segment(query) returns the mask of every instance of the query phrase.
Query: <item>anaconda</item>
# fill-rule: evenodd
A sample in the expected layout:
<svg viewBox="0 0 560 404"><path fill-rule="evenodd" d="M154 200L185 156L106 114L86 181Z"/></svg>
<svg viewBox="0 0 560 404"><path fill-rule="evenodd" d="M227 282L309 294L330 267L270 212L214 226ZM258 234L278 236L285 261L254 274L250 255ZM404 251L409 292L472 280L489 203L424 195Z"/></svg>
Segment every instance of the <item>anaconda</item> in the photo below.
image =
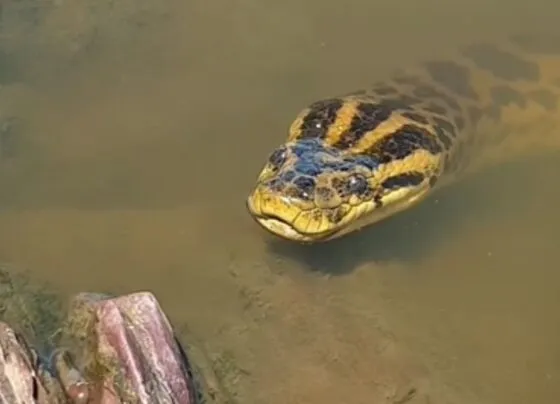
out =
<svg viewBox="0 0 560 404"><path fill-rule="evenodd" d="M301 111L290 126L288 139L271 153L247 202L250 214L267 230L286 239L303 242L314 242L333 239L389 217L422 201L435 190L468 172L492 162L499 162L498 154L510 157L538 150L534 145L558 148L560 144L560 39L543 35L515 35L498 44L478 43L460 48L451 58L427 61L412 69L398 71L388 80L378 82L366 90L314 102Z"/></svg>

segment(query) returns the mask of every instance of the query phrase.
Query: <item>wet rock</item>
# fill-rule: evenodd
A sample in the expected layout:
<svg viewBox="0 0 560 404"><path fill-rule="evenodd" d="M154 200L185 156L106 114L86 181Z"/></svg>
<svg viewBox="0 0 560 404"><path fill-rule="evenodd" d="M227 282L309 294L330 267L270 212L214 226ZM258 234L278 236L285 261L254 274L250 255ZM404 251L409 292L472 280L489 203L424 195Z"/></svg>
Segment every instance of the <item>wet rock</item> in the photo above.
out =
<svg viewBox="0 0 560 404"><path fill-rule="evenodd" d="M81 293L73 298L67 312L63 313L60 302L55 295L36 285L29 283L27 276L0 266L0 354L0 375L0 397L15 403L71 403L78 404L93 403L100 404L135 403L141 404L176 403L192 404L227 403L208 364L201 357L200 350L194 357L198 363L194 365L190 347L185 349L155 297L150 292L140 292L116 297L92 293Z"/></svg>
<svg viewBox="0 0 560 404"><path fill-rule="evenodd" d="M203 402L203 395L192 371L192 365L181 345L176 338L170 323L153 295L147 292L141 292L112 298L106 295L87 293L80 294L74 298L66 320L61 332L60 346L68 347L77 372L83 376L81 380L87 380L89 384L89 394L102 402L111 402L115 396L126 402L149 403L172 403L199 404Z"/></svg>

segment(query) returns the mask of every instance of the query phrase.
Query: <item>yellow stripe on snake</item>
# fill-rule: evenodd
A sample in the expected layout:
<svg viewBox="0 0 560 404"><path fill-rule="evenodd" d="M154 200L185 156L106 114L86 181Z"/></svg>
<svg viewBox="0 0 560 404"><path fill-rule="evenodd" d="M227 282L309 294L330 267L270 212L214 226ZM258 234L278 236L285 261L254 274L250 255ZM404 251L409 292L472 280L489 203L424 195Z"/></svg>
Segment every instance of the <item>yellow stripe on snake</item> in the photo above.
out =
<svg viewBox="0 0 560 404"><path fill-rule="evenodd" d="M498 46L484 43L462 48L452 59L429 61L410 71L398 72L390 79L375 85L368 90L315 102L301 112L290 126L288 140L271 153L247 202L250 214L267 230L286 239L308 243L332 239L372 224L410 207L421 201L434 190L478 166L491 161L494 153L512 155L532 151L535 146L560 147L559 105L560 95L560 39L528 36L513 36Z"/></svg>

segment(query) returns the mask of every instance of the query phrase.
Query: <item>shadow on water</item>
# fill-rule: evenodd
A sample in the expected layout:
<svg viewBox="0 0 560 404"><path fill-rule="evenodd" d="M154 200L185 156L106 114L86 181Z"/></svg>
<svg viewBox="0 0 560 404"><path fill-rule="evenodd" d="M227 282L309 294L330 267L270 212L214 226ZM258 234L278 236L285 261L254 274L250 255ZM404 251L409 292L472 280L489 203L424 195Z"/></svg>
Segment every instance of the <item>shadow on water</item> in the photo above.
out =
<svg viewBox="0 0 560 404"><path fill-rule="evenodd" d="M516 202L524 202L519 193L521 189L526 196L536 181L524 180L530 176L539 177L535 174L540 166L548 164L554 165L560 155L550 154L539 160L533 159L506 163L468 177L440 190L422 203L407 211L342 238L317 244L303 245L269 237L268 248L272 255L297 261L310 271L333 275L343 275L351 272L362 264L380 264L395 263L412 264L411 269L425 257L432 256L448 240L457 235L463 225L471 220L483 221L487 218L498 218L515 208ZM507 208L503 203L504 199L508 201Z"/></svg>

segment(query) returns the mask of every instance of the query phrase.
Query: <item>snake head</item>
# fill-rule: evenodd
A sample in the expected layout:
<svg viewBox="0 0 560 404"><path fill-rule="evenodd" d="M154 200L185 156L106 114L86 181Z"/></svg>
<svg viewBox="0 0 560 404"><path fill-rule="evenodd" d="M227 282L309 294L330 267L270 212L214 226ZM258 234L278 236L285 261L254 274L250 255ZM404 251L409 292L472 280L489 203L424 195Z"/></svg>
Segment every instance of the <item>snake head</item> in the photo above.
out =
<svg viewBox="0 0 560 404"><path fill-rule="evenodd" d="M379 201L375 194L376 188L373 175L382 163L373 157L357 157L324 143L317 139L300 139L285 144L273 151L260 174L256 185L247 202L249 211L259 224L274 234L290 240L308 242L326 240L339 236L342 230L348 231L348 226L352 225L378 207Z"/></svg>
<svg viewBox="0 0 560 404"><path fill-rule="evenodd" d="M143 404L172 403L199 404L201 396L193 376L191 366L183 349L178 341L168 320L153 295L147 292L115 297L90 293L81 293L74 298L58 344L67 348L55 351L52 357L52 367L71 402L76 404L89 403L103 404L132 403Z"/></svg>
<svg viewBox="0 0 560 404"><path fill-rule="evenodd" d="M387 142L383 149L361 154L335 147L315 138L304 138L288 142L273 151L260 174L255 187L247 199L248 210L260 225L274 234L289 240L304 242L327 241L381 220L415 203L423 197L431 187L430 176L439 159L420 147L412 154L402 158L403 153L420 143L420 135L413 133L404 133L404 139L397 137L394 143ZM413 167L419 167L421 171L415 171Z"/></svg>

